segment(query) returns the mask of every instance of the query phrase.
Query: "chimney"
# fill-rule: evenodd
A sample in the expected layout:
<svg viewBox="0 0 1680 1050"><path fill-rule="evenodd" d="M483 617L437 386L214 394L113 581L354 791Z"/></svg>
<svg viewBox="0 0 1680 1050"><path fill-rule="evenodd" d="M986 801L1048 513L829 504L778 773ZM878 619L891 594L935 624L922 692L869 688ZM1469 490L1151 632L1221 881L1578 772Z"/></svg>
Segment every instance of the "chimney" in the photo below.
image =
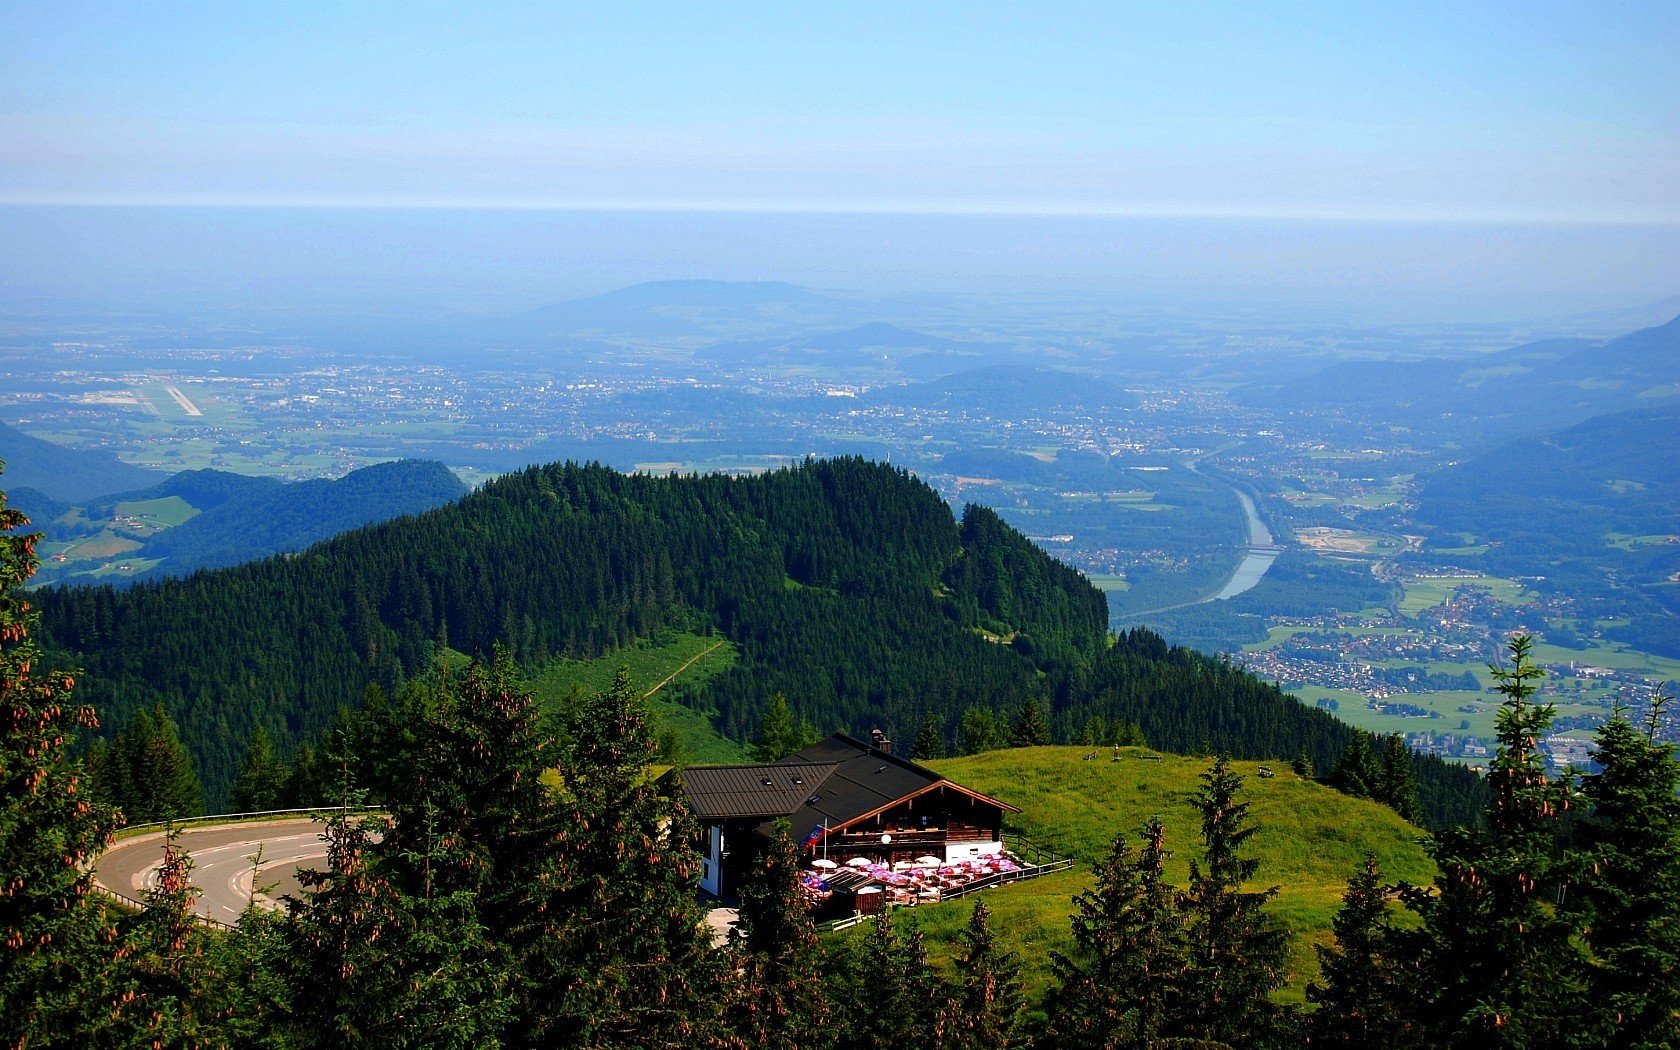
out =
<svg viewBox="0 0 1680 1050"><path fill-rule="evenodd" d="M880 728L872 728L870 735L871 739L871 746L877 750L890 754L892 749L892 742Z"/></svg>

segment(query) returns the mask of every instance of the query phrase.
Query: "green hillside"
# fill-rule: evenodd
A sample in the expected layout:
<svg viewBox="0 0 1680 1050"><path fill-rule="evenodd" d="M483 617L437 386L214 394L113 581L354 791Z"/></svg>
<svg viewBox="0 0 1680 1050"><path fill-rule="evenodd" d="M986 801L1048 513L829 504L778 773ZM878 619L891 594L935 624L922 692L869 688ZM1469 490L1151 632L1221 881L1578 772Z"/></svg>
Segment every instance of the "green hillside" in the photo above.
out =
<svg viewBox="0 0 1680 1050"><path fill-rule="evenodd" d="M35 581L36 585L107 577L136 578L185 575L196 570L253 561L283 552L294 552L350 529L404 515L420 513L461 497L468 489L440 462L406 459L362 468L337 479L318 479L290 484L211 469L184 471L148 488L108 495L76 505L53 502L29 489L24 504L47 541L41 550L47 559Z"/></svg>
<svg viewBox="0 0 1680 1050"><path fill-rule="evenodd" d="M0 461L4 461L8 488L32 488L52 500L68 502L141 487L164 480L160 473L132 466L119 460L115 454L99 450L71 448L38 438L10 425L0 423ZM20 509L33 513L32 508L24 504Z"/></svg>
<svg viewBox="0 0 1680 1050"><path fill-rule="evenodd" d="M1208 760L1123 747L1118 763L1105 748L1087 762L1088 748L1042 747L1006 750L927 763L956 782L1011 803L1024 812L1010 818L1005 833L1077 859L1075 870L987 892L987 904L1002 942L1021 957L1033 988L1040 991L1049 980L1049 952L1070 947L1071 896L1088 885L1090 865L1106 853L1117 831L1136 841L1138 829L1152 816L1161 817L1173 855L1168 867L1172 882L1182 886L1200 847L1198 817L1189 803ZM1317 966L1312 944L1326 942L1347 881L1368 852L1374 853L1387 879L1425 883L1434 871L1420 844L1424 833L1379 804L1350 797L1293 775L1285 764L1272 764L1276 775L1268 780L1257 775L1261 762L1235 762L1232 766L1248 778L1243 788L1258 830L1250 854L1262 862L1256 888L1280 887L1272 909L1294 933L1288 999L1297 1000ZM915 915L941 959L953 952L974 903L963 899L917 909Z"/></svg>
<svg viewBox="0 0 1680 1050"><path fill-rule="evenodd" d="M738 742L721 736L712 725L716 712L704 706L703 686L718 674L735 665L738 649L726 639L687 632L666 632L655 638L644 639L629 647L588 660L558 660L530 672L525 683L545 709L554 710L578 693L599 693L610 687L619 668L628 668L633 683L649 705L661 733L673 732L681 745L681 759L691 763L727 763L747 760L746 749Z"/></svg>
<svg viewBox="0 0 1680 1050"><path fill-rule="evenodd" d="M1152 745L1185 752L1207 743L1244 758L1284 760L1304 751L1322 769L1333 765L1355 731L1224 662L1168 645L1146 630L1108 636L1106 601L1090 582L1040 549L987 508L970 505L959 519L933 489L900 469L853 458L821 461L753 477L624 475L599 466L555 465L510 475L436 511L346 533L301 553L121 590L101 587L45 588L38 594L45 637L65 664L83 666L82 688L108 732L123 727L136 710L162 703L194 755L210 807L220 805L259 723L284 751L325 731L341 707L356 707L370 683L390 693L434 665L440 646L478 657L506 645L526 676L540 676L557 660L605 660L603 674L645 640L685 634L728 640L735 658L697 679L678 704L695 740L752 740L770 696L781 691L813 725L864 734L878 726L905 740L930 716L954 751L964 715L973 707L1012 719L1029 697L1049 701L1053 740L1074 740L1101 727L1138 725ZM1472 774L1420 755L1416 760L1420 800L1435 825L1475 820L1482 787Z"/></svg>
<svg viewBox="0 0 1680 1050"><path fill-rule="evenodd" d="M1680 487L1680 405L1668 400L1645 408L1597 417L1556 432L1513 440L1468 458L1425 479L1415 516L1438 546L1465 551L1454 558L1491 576L1536 576L1536 588L1571 596L1583 611L1582 636L1600 630L1606 636L1664 656L1680 658L1680 588L1674 583L1680 562Z"/></svg>
<svg viewBox="0 0 1680 1050"><path fill-rule="evenodd" d="M816 723L866 732L871 724L912 725L931 709L953 730L965 705L1012 710L1025 695L1070 679L1103 655L1107 615L1102 594L981 508L970 508L960 523L933 489L890 466L843 458L751 478L624 475L598 466L556 465L510 475L431 513L346 533L301 554L126 589L60 588L39 593L45 633L68 662L84 666L83 687L108 727L121 727L138 708L162 702L195 755L212 806L230 785L246 742L260 722L283 746L321 733L340 705L356 705L370 682L391 690L431 666L439 645L486 657L497 642L509 646L528 673L561 658L587 661L668 631L715 632L736 646L740 658L708 680L695 709L715 711L716 730L737 742L752 736L770 694L782 690Z"/></svg>

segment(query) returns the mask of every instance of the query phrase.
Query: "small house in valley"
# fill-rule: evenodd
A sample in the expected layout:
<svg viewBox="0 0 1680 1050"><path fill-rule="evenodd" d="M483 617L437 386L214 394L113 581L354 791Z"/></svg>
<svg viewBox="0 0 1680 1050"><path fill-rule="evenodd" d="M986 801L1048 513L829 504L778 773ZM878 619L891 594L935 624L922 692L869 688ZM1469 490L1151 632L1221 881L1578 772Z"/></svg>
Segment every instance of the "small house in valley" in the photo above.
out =
<svg viewBox="0 0 1680 1050"><path fill-rule="evenodd" d="M983 873L1014 864L1006 855L1003 834L1004 814L1019 812L1015 807L950 781L933 770L891 754L884 739L879 747L843 734L837 734L771 764L700 766L671 772L703 830L701 888L717 897L735 894L743 867L773 832L776 821L785 819L822 894L831 882L868 892L890 891L898 881L935 884L968 873Z"/></svg>

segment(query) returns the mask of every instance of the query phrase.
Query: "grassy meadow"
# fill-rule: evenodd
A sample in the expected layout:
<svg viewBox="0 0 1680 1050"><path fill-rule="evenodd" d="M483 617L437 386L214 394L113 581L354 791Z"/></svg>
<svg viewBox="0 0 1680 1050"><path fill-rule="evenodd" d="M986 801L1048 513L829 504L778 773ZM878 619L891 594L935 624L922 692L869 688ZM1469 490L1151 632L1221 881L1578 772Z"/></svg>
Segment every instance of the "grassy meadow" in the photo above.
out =
<svg viewBox="0 0 1680 1050"><path fill-rule="evenodd" d="M927 763L952 780L1020 807L1023 812L1010 820L1005 839L1025 839L1076 859L1075 869L984 893L1002 944L1021 957L1025 978L1036 994L1050 982L1050 951L1069 949L1072 896L1089 885L1091 864L1106 854L1117 831L1137 843L1139 829L1151 816L1159 816L1166 828L1171 881L1184 885L1190 860L1199 856L1199 818L1190 803L1209 761L1127 747L1116 762L1107 748L1088 761L1086 747L1042 747L1006 750ZM1247 777L1243 793L1258 830L1248 854L1261 862L1256 888L1279 887L1271 909L1294 934L1290 958L1291 981L1281 998L1298 1002L1317 967L1313 945L1329 942L1331 925L1349 877L1371 852L1389 880L1427 881L1434 871L1420 844L1425 833L1377 803L1348 797L1292 774L1285 763L1272 763L1276 776L1266 780L1257 775L1261 763L1237 762L1234 767ZM950 959L974 905L972 898L916 908L914 915L936 960Z"/></svg>
<svg viewBox="0 0 1680 1050"><path fill-rule="evenodd" d="M660 730L673 729L682 741L688 763L726 763L746 760L743 746L716 733L708 713L687 706L682 700L698 685L733 665L737 655L735 647L724 639L683 632L671 632L589 660L558 660L530 674L526 683L540 703L547 707L562 703L575 687L588 694L608 689L621 666L628 669L636 689L646 697Z"/></svg>

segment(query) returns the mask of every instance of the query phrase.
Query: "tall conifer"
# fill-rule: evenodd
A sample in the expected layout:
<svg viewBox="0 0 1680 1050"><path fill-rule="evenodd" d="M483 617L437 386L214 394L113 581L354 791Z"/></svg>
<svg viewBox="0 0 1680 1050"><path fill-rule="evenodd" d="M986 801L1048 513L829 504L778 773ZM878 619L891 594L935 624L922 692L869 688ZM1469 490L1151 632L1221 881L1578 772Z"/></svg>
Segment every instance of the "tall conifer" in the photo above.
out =
<svg viewBox="0 0 1680 1050"><path fill-rule="evenodd" d="M1653 1049L1680 1045L1680 886L1680 770L1673 745L1654 738L1667 696L1657 693L1645 732L1638 729L1620 712L1597 731L1594 757L1601 771L1584 779L1582 791L1593 809L1577 826L1579 881L1566 899L1566 906L1584 928L1597 963L1592 972L1591 999L1601 1015L1600 1029L1607 1046Z"/></svg>
<svg viewBox="0 0 1680 1050"><path fill-rule="evenodd" d="M1401 897L1423 920L1419 929L1404 936L1408 961L1419 977L1410 995L1414 1022L1425 1039L1439 1046L1542 1047L1570 1045L1588 1012L1582 981L1587 968L1572 923L1555 907L1568 872L1556 850L1560 817L1571 801L1568 783L1549 781L1538 745L1553 721L1552 705L1531 702L1542 671L1532 663L1532 639L1518 635L1509 643L1510 665L1490 668L1504 700L1497 717L1498 751L1487 777L1492 796L1485 829L1458 829L1437 834L1429 849L1439 869L1432 892L1412 887Z"/></svg>
<svg viewBox="0 0 1680 1050"><path fill-rule="evenodd" d="M1074 897L1073 935L1076 952L1051 956L1058 987L1050 1000L1049 1044L1055 1047L1146 1047L1183 1032L1193 993L1184 983L1188 964L1186 933L1177 890L1165 879L1164 829L1158 818L1145 826L1143 852L1134 851L1123 835L1117 835L1107 858L1095 867L1093 888Z"/></svg>
<svg viewBox="0 0 1680 1050"><path fill-rule="evenodd" d="M19 588L35 573L37 533L17 533L29 521L0 495L0 1005L0 1046L49 1045L92 1030L96 1020L108 1016L110 976L115 962L115 930L101 905L91 897L87 863L109 842L117 815L94 799L82 766L67 756L78 731L98 725L91 708L72 706L73 676L45 667L39 646L32 637L38 617Z"/></svg>
<svg viewBox="0 0 1680 1050"><path fill-rule="evenodd" d="M1238 1045L1273 1046L1282 1036L1284 1016L1269 998L1284 983L1288 933L1264 908L1278 890L1253 891L1242 888L1258 873L1258 861L1243 855L1256 830L1248 815L1249 803L1238 800L1243 778L1230 769L1228 757L1221 755L1201 778L1203 783L1192 801L1201 816L1203 863L1192 862L1184 904L1189 925L1188 983L1196 990L1190 1001L1189 1035Z"/></svg>
<svg viewBox="0 0 1680 1050"><path fill-rule="evenodd" d="M1023 991L1019 976L1019 963L1014 954L997 945L984 900L977 898L956 957L957 982L952 998L941 1015L936 1042L948 1050L995 1050L1010 1045L1015 1036L1023 1001Z"/></svg>
<svg viewBox="0 0 1680 1050"><path fill-rule="evenodd" d="M728 955L738 977L726 990L727 1018L731 1031L749 1047L771 1050L801 1050L828 1045L834 1036L829 1027L830 1008L821 968L823 954L815 933L801 885L797 852L784 821L777 823L773 837L755 861L741 887L738 923L731 934Z"/></svg>
<svg viewBox="0 0 1680 1050"><path fill-rule="evenodd" d="M1310 1046L1353 1050L1422 1047L1405 1018L1398 999L1405 982L1393 955L1393 931L1388 919L1388 906L1393 893L1385 887L1375 857L1367 854L1365 864L1349 883L1341 908L1333 922L1334 944L1316 946L1321 976L1307 988L1307 999L1317 1007L1306 1019Z"/></svg>

